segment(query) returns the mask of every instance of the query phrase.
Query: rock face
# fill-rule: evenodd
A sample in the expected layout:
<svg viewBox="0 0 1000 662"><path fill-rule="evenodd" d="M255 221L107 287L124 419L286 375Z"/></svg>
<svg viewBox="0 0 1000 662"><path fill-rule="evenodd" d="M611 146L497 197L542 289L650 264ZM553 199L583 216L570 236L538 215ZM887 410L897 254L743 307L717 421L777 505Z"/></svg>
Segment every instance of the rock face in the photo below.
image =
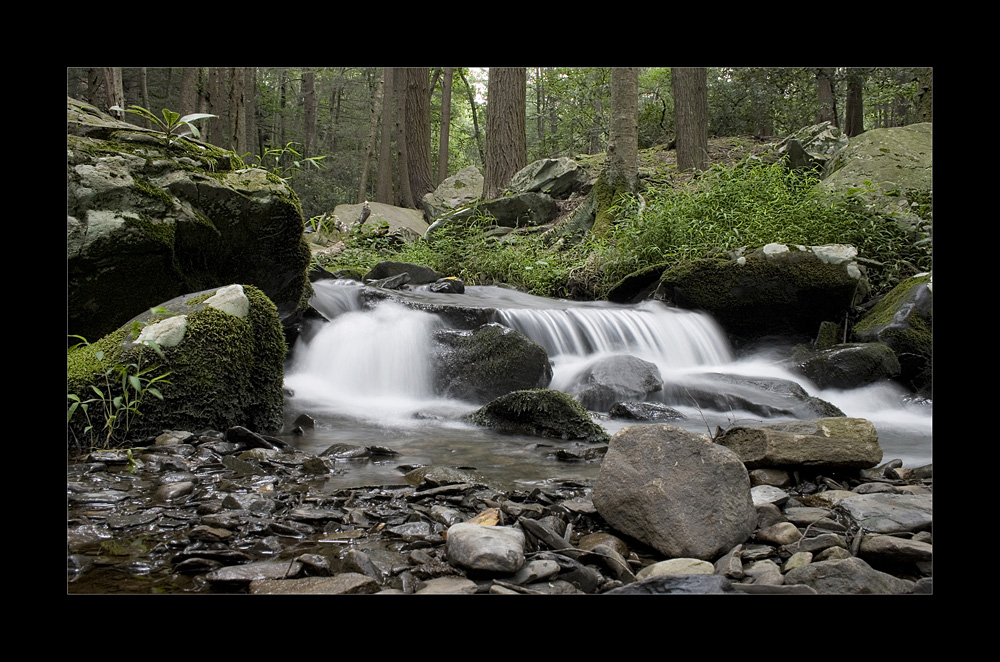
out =
<svg viewBox="0 0 1000 662"><path fill-rule="evenodd" d="M866 282L855 260L856 250L848 246L827 246L811 247L770 244L749 255L731 259L703 259L684 263L663 273L655 296L683 308L704 310L710 313L728 333L749 338L772 334L794 334L812 336L823 321L843 318L845 311L853 307L860 292L867 292Z"/></svg>
<svg viewBox="0 0 1000 662"><path fill-rule="evenodd" d="M864 419L843 417L819 419L811 421L789 421L760 426L734 426L717 438L718 443L734 451L748 469L790 467L820 467L830 469L861 469L873 467L881 461L882 455L877 433L872 423Z"/></svg>
<svg viewBox="0 0 1000 662"><path fill-rule="evenodd" d="M141 414L129 427L128 438L143 438L180 426L195 429L243 426L255 432L274 432L281 428L284 399L282 388L286 346L276 308L259 289L249 286L233 286L179 297L160 305L169 315L146 313L133 321L145 325L138 336L134 336L131 322L94 343L71 350L68 356L68 393L91 393L90 384L104 386L103 371L107 366L139 364L144 367L160 366L146 376L168 374L169 384L158 384L163 400L148 396L142 400ZM80 443L85 442L84 421L77 414L69 424ZM161 346L162 359L149 347L141 340L151 340Z"/></svg>
<svg viewBox="0 0 1000 662"><path fill-rule="evenodd" d="M453 331L439 331L434 336L439 345L434 365L436 392L445 397L453 397L476 403L485 403L513 391L548 387L552 377L552 371L547 352L537 343L511 328L491 322L471 332Z"/></svg>
<svg viewBox="0 0 1000 662"><path fill-rule="evenodd" d="M130 318L160 302L185 294L235 282L256 286L276 305L283 320L305 311L311 291L306 274L310 259L298 197L283 181L262 169L245 168L232 153L194 140L180 139L168 145L159 133L111 118L89 105L68 98L67 225L69 332L91 339L105 335Z"/></svg>
<svg viewBox="0 0 1000 662"><path fill-rule="evenodd" d="M600 515L616 529L645 543L671 558L684 557L711 560L747 540L756 527L757 516L750 493L750 481L746 469L735 453L701 436L669 424L627 426L613 436L593 489L593 503Z"/></svg>

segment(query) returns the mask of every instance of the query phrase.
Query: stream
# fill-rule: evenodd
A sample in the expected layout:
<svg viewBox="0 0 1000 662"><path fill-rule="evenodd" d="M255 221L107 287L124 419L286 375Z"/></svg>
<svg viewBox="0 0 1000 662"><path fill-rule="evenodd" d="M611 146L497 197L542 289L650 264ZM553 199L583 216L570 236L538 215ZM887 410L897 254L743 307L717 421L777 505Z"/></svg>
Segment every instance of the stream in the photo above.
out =
<svg viewBox="0 0 1000 662"><path fill-rule="evenodd" d="M404 304L488 308L490 319L520 331L546 348L554 369L550 388L572 393L581 372L596 359L615 354L629 354L657 365L665 384L663 392L650 394L649 401L660 399L687 417L673 423L703 434L739 423L764 422L760 415L732 409L716 410L666 401L686 385L702 384L718 373L792 380L812 395L839 407L848 416L869 419L877 428L884 461L900 458L905 466L914 467L932 463L932 405L910 403L903 388L888 382L847 391L822 390L780 365L778 348L764 348L736 357L721 328L706 314L669 308L653 300L630 306L599 302L575 302L547 299L493 286L471 286L462 294L436 294L424 288L392 293L394 298L365 306L360 283L325 279L314 284L313 307L326 318L303 329L286 366L286 421L305 413L315 419L316 428L301 435L284 434L283 438L301 450L318 454L334 443L387 446L400 454L388 460L346 460L344 470L329 479L329 488L401 483L402 468L414 465L442 465L471 468L502 481L529 488L553 480L593 480L600 462L558 460L557 451L578 446L574 442L504 434L463 422L462 417L479 408L479 404L435 396L432 384L432 333L448 327L442 317ZM634 421L598 414L598 421L611 434Z"/></svg>

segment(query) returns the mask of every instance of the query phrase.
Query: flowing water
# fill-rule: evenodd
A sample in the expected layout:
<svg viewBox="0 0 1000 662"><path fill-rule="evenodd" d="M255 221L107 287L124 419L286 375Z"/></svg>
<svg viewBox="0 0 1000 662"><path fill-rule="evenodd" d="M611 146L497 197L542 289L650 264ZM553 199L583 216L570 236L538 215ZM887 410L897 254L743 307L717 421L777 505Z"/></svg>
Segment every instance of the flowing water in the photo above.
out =
<svg viewBox="0 0 1000 662"><path fill-rule="evenodd" d="M386 461L348 461L331 481L333 487L401 482L401 467L420 463L474 468L486 475L527 486L553 479L589 479L595 477L600 463L557 460L555 450L586 447L574 442L501 434L463 422L462 417L478 409L478 404L435 396L432 384L432 333L448 327L441 317L389 299L370 307L362 305L360 285L345 281L316 282L312 305L327 319L303 330L287 366L285 384L294 393L286 399L286 419L306 412L318 422L315 431L286 438L301 449L319 453L334 443L387 446L401 455ZM822 390L781 368L773 350L735 358L723 332L708 315L669 308L652 300L631 307L603 302L572 302L546 299L496 287L467 287L464 294L436 294L425 290L393 294L427 304L485 307L493 320L522 332L546 348L553 366L552 388L572 393L577 377L594 361L611 355L628 354L657 365L664 382L676 390L650 395L649 400L663 399L685 385L704 384L720 373L794 380L810 394L838 406L846 415L870 419L878 431L885 459L901 458L907 467L931 463L932 413L930 404L908 406L903 389L887 383L846 391ZM733 410L720 411L668 402L688 417L675 423L698 433L739 423L762 420L760 416ZM603 417L599 421L611 434L632 421Z"/></svg>

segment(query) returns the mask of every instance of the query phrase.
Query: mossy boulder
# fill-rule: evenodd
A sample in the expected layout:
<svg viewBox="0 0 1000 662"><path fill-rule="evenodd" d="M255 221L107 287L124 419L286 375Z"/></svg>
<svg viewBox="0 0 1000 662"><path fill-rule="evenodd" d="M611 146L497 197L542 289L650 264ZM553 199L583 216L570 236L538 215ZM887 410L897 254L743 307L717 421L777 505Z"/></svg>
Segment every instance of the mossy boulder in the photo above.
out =
<svg viewBox="0 0 1000 662"><path fill-rule="evenodd" d="M477 424L512 433L569 440L581 440L593 442L607 442L609 437L606 431L591 419L590 415L576 399L562 392L550 389L531 389L516 391L497 398L475 412L471 419Z"/></svg>
<svg viewBox="0 0 1000 662"><path fill-rule="evenodd" d="M818 186L831 191L858 191L874 212L893 217L906 227L916 227L922 220L930 220L930 200L933 188L933 126L930 122L898 127L869 130L851 139L848 145L839 151L826 166L824 177Z"/></svg>
<svg viewBox="0 0 1000 662"><path fill-rule="evenodd" d="M852 329L854 338L861 342L877 342L885 344L894 351L899 360L901 369L899 380L914 389L930 395L933 366L933 315L932 274L922 274L903 281L892 290L861 319Z"/></svg>
<svg viewBox="0 0 1000 662"><path fill-rule="evenodd" d="M842 319L868 289L864 274L855 261L856 251L852 246L836 245L811 247L779 244L769 244L747 256L710 258L684 262L666 270L661 277L655 296L680 307L708 312L729 333L738 338L750 340L770 335L811 336L825 319Z"/></svg>
<svg viewBox="0 0 1000 662"><path fill-rule="evenodd" d="M92 385L101 389L109 400L121 394L121 380L112 379L109 387L102 374L110 367L135 365L150 369L147 378L170 373L159 387L163 400L148 394L141 401L140 415L131 422L127 431L120 427L117 441L139 439L157 434L166 429L227 429L237 424L257 433L276 432L282 425L283 399L283 365L287 348L275 305L257 287L235 285L177 297L138 317L94 343L78 346L68 351L68 392L86 399L94 396ZM81 411L70 422L71 436L85 446L92 442ZM99 402L89 407L90 418L98 434L104 423ZM151 340L159 346L163 356L158 355L145 341Z"/></svg>
<svg viewBox="0 0 1000 662"><path fill-rule="evenodd" d="M543 347L518 331L496 323L490 323L471 331L442 330L436 333L435 383L437 392L441 395L478 403L485 403L513 391L548 387L552 377L552 370L547 353Z"/></svg>
<svg viewBox="0 0 1000 662"><path fill-rule="evenodd" d="M807 353L796 358L789 367L804 376L821 389L851 389L882 381L893 379L899 376L901 369L899 361L892 349L881 342L839 344L827 349Z"/></svg>
<svg viewBox="0 0 1000 662"><path fill-rule="evenodd" d="M282 320L292 320L307 308L312 291L306 274L311 256L304 238L300 201L283 180L264 170L245 167L234 153L195 140L180 139L168 144L162 134L111 117L82 102L68 99L67 146L67 232L69 332L91 339L106 335L130 318L160 302L185 294L237 282L258 286L277 307Z"/></svg>

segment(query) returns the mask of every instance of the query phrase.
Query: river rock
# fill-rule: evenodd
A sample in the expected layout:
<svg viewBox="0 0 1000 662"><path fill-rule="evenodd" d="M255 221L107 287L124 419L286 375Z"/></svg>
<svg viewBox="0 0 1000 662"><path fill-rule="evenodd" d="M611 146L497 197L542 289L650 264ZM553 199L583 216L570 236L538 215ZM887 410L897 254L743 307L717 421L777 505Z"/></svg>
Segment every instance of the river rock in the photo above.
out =
<svg viewBox="0 0 1000 662"><path fill-rule="evenodd" d="M405 273L409 275L408 283L419 284L432 283L440 279L443 275L426 266L422 265L392 261L383 261L375 265L363 278L364 282L376 281L399 276Z"/></svg>
<svg viewBox="0 0 1000 662"><path fill-rule="evenodd" d="M878 436L873 424L863 418L822 418L810 421L792 421L756 426L743 425L730 428L717 438L718 443L734 451L749 469L764 467L795 467L802 466L844 469L857 469L873 467L882 460L882 450L878 443Z"/></svg>
<svg viewBox="0 0 1000 662"><path fill-rule="evenodd" d="M604 429L592 420L588 412L572 397L564 393L550 389L533 389L516 391L495 399L474 413L471 420L478 424L509 432L545 437L567 439L577 439L593 442L606 442L609 436Z"/></svg>
<svg viewBox="0 0 1000 662"><path fill-rule="evenodd" d="M608 415L612 418L619 418L640 421L665 421L686 419L685 415L673 408L657 402L639 402L629 401L627 402L616 402L608 409Z"/></svg>
<svg viewBox="0 0 1000 662"><path fill-rule="evenodd" d="M821 594L907 594L913 591L914 582L873 569L863 558L851 557L839 560L821 561L794 568L784 575L785 584L803 584L811 587Z"/></svg>
<svg viewBox="0 0 1000 662"><path fill-rule="evenodd" d="M513 391L548 387L552 377L552 370L547 353L543 347L518 331L493 322L471 331L444 330L434 333L435 342L434 383L439 395L482 404Z"/></svg>
<svg viewBox="0 0 1000 662"><path fill-rule="evenodd" d="M746 469L735 453L701 435L697 435L669 423L625 427L613 436L593 489L593 502L598 511L614 528L651 546L670 557L688 557L710 560L748 539L756 526L757 516L751 499L749 478Z"/></svg>
<svg viewBox="0 0 1000 662"><path fill-rule="evenodd" d="M836 345L828 349L812 352L791 362L790 368L806 377L820 389L851 389L898 377L901 371L900 362L892 349L881 343L871 342L869 343L853 343Z"/></svg>
<svg viewBox="0 0 1000 662"><path fill-rule="evenodd" d="M592 362L574 379L574 385L567 391L579 399L582 405L589 410L605 412L618 400L644 400L649 394L662 390L663 383L658 367L654 364L630 355L615 355L603 357Z"/></svg>
<svg viewBox="0 0 1000 662"><path fill-rule="evenodd" d="M877 493L853 496L839 500L834 508L835 514L847 517L858 525L864 532L887 534L906 532L914 532L930 530L932 523L933 495L889 494Z"/></svg>
<svg viewBox="0 0 1000 662"><path fill-rule="evenodd" d="M502 573L515 573L525 564L524 552L525 538L523 532L517 528L497 526L487 526L469 523L459 523L448 528L446 538L448 559L450 563L469 570Z"/></svg>
<svg viewBox="0 0 1000 662"><path fill-rule="evenodd" d="M928 396L932 396L933 319L932 275L922 274L901 282L865 315L853 328L854 337L863 342L880 342L891 348L898 358L900 365L900 381Z"/></svg>

